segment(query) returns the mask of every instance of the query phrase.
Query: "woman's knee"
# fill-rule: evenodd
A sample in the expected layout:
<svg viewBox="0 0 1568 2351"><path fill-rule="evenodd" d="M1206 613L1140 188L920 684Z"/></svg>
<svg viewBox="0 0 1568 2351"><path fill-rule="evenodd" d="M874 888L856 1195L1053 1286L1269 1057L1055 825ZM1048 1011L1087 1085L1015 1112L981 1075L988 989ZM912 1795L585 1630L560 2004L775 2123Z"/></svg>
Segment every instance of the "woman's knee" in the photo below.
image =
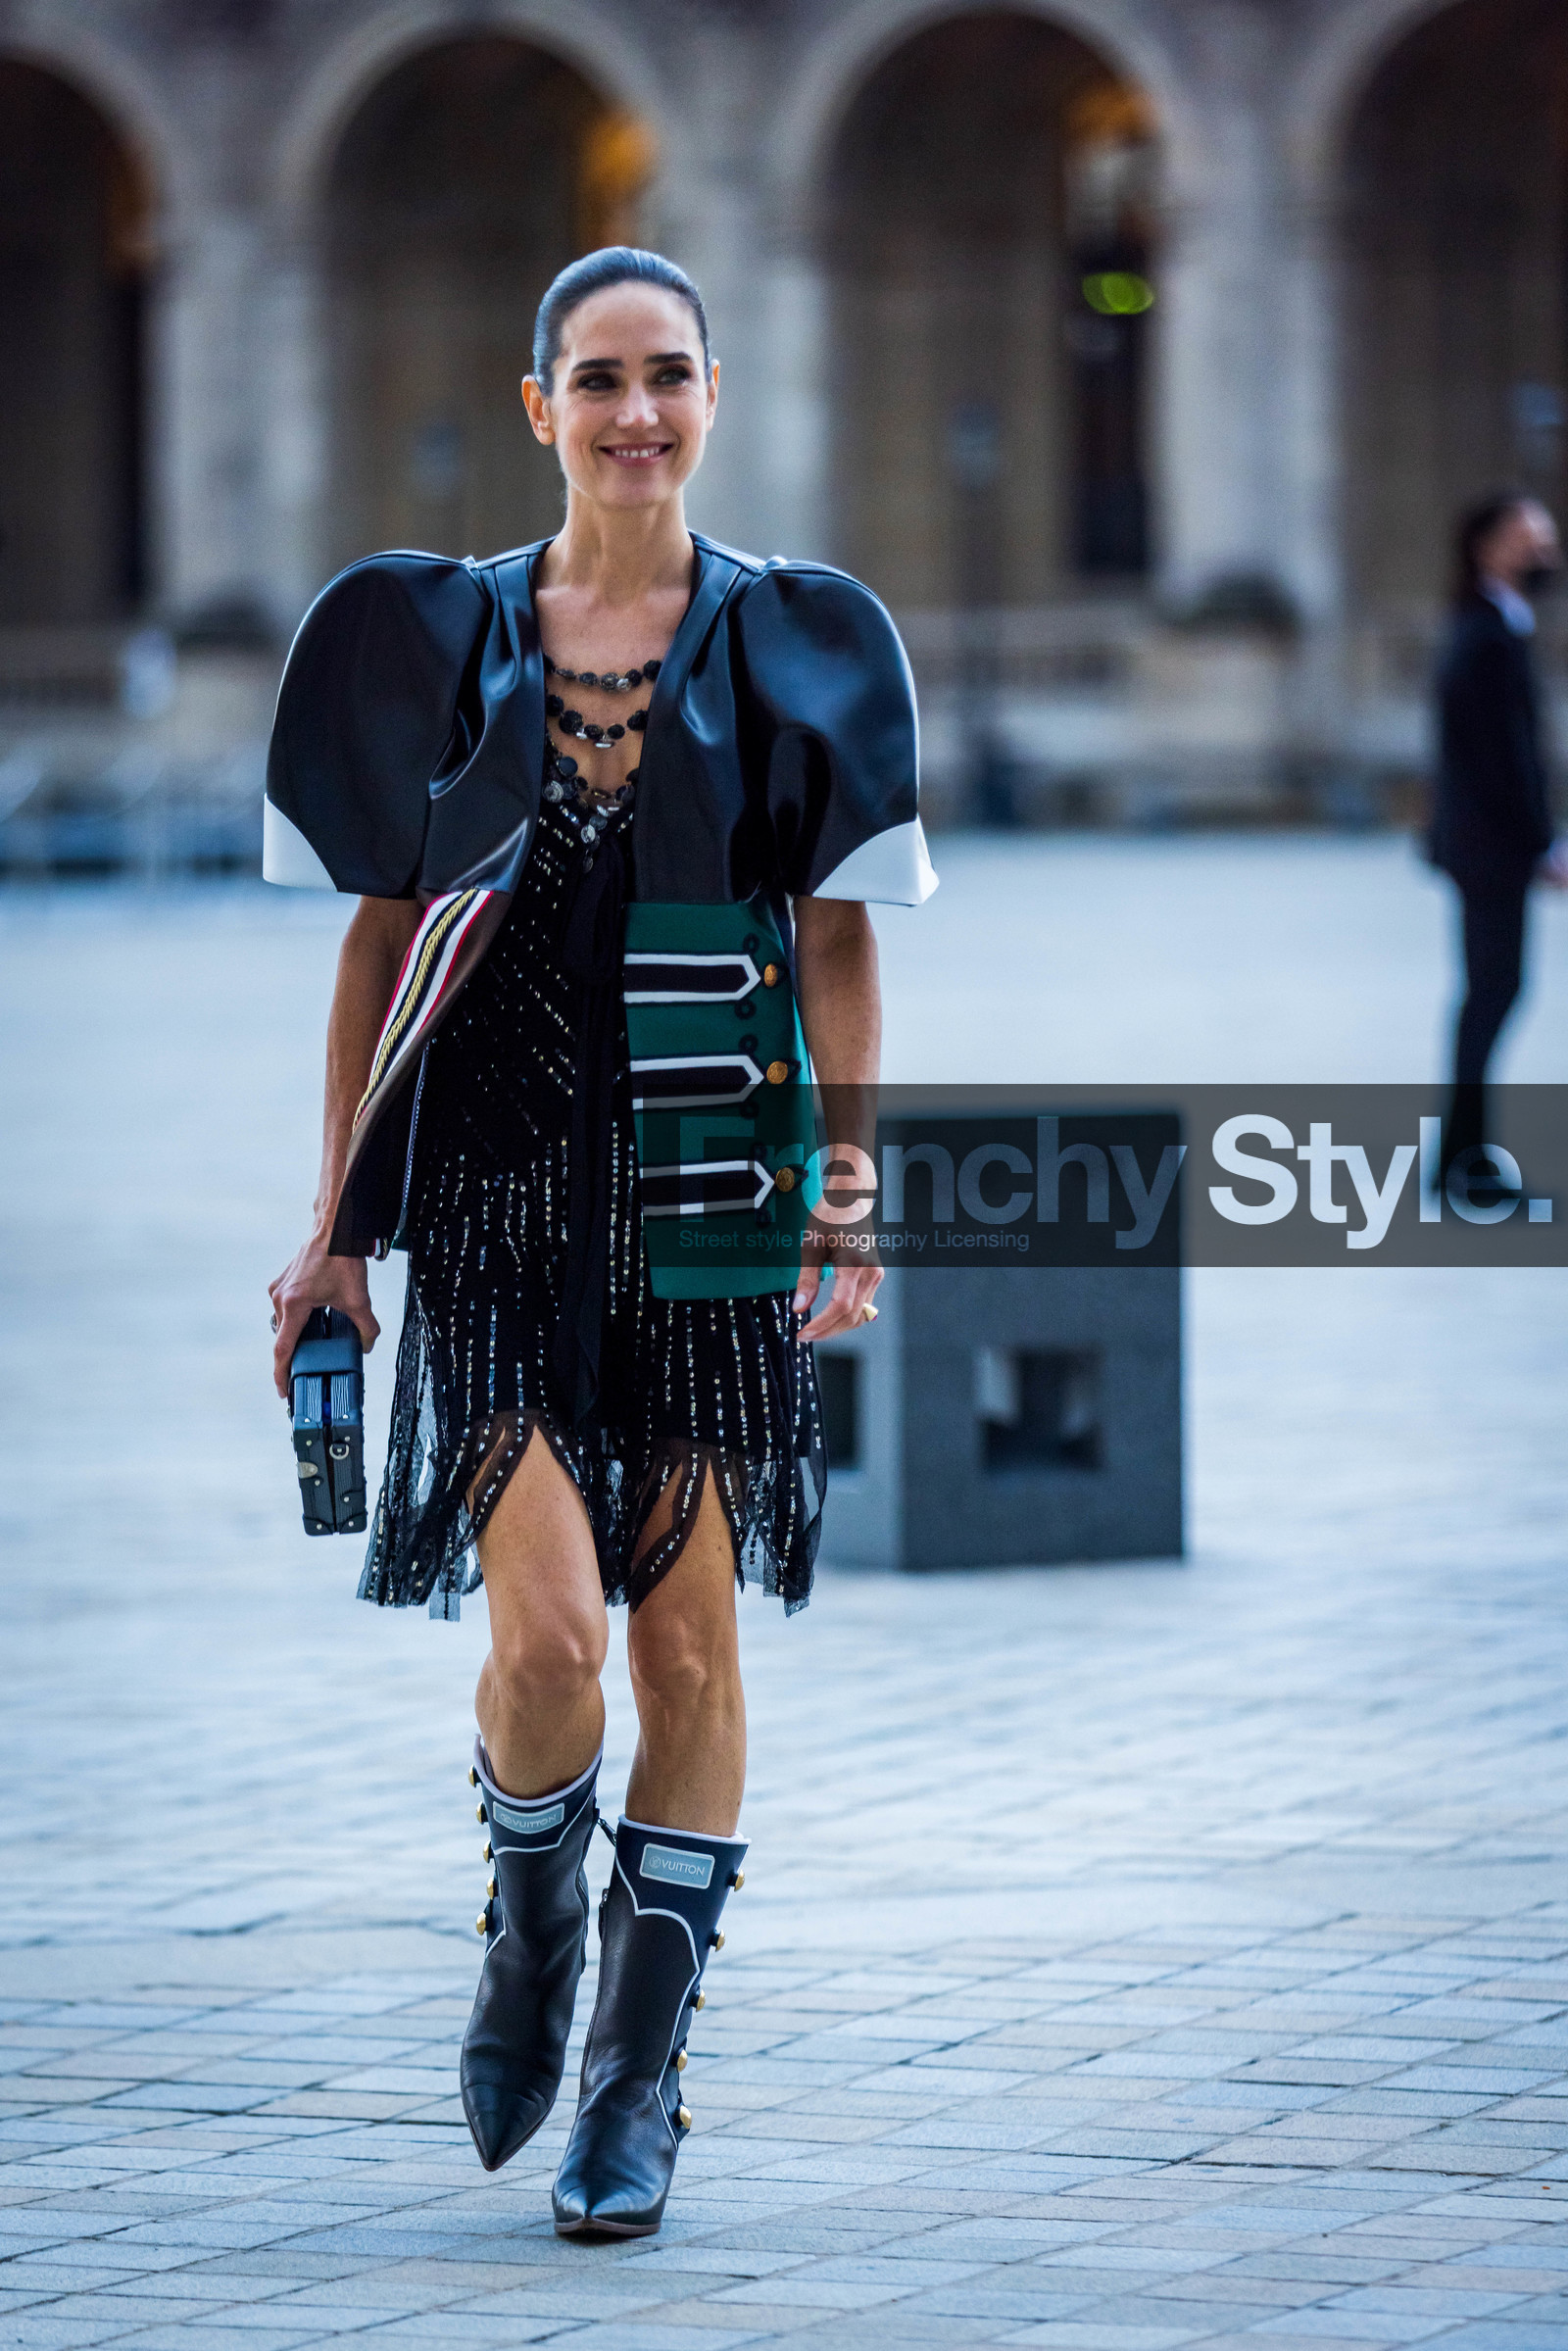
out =
<svg viewBox="0 0 1568 2351"><path fill-rule="evenodd" d="M688 1711L721 1702L739 1687L738 1645L734 1622L719 1616L692 1616L668 1610L651 1617L646 1604L631 1620L628 1635L628 1662L634 1690L640 1702L648 1699L664 1711Z"/></svg>
<svg viewBox="0 0 1568 2351"><path fill-rule="evenodd" d="M608 1653L608 1626L602 1614L561 1610L547 1615L525 1615L492 1626L491 1665L510 1703L519 1711L569 1705L599 1679Z"/></svg>

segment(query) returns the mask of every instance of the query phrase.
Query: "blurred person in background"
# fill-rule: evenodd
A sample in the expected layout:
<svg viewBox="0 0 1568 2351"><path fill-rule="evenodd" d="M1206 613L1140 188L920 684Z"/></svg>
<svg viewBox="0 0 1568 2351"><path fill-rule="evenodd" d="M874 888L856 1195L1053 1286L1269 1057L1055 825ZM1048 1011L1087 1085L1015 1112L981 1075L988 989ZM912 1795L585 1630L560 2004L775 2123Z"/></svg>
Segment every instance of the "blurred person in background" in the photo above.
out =
<svg viewBox="0 0 1568 2351"><path fill-rule="evenodd" d="M1533 879L1568 887L1568 867L1556 850L1532 638L1536 628L1535 603L1561 571L1562 559L1556 523L1544 505L1517 492L1494 493L1465 512L1457 525L1452 621L1438 672L1439 766L1430 848L1433 862L1452 878L1460 895L1465 991L1456 1025L1451 1097L1444 1140L1443 1165L1487 1140L1484 1086L1491 1053L1522 983L1527 896Z"/></svg>
<svg viewBox="0 0 1568 2351"><path fill-rule="evenodd" d="M537 2132L557 2098L586 1945L610 1604L624 1601L639 1739L600 1918L600 1973L575 2119L553 2191L560 2232L634 2236L658 2229L690 2116L681 2091L686 2040L727 1893L742 1883L746 1724L734 1595L747 1572L795 1608L808 1597L826 1473L811 1341L875 1318L876 1264L841 1250L830 1292L817 1288L837 1238L830 1208L807 1213L804 1152L702 1137L643 1144L683 1107L731 1104L720 1129L808 1097L809 1069L862 1105L877 1078L880 1004L869 900L918 905L934 885L916 810L916 722L907 663L886 610L843 572L722 549L687 529L683 500L716 411L718 377L698 288L663 257L617 246L571 264L544 297L523 392L529 425L565 475L565 518L553 538L479 563L406 552L367 557L328 584L300 627L280 690L264 812L268 878L356 893L329 1020L323 1158L313 1231L271 1289L278 1393L309 1312L334 1305L374 1342L365 1256L405 1247L410 1272L387 1461L360 1595L447 1617L482 1576L491 1619L471 1768L489 1876L480 1983L460 2064L465 2112L484 2167L504 2165ZM766 1259L651 1260L645 1215L767 1229L788 1244Z"/></svg>

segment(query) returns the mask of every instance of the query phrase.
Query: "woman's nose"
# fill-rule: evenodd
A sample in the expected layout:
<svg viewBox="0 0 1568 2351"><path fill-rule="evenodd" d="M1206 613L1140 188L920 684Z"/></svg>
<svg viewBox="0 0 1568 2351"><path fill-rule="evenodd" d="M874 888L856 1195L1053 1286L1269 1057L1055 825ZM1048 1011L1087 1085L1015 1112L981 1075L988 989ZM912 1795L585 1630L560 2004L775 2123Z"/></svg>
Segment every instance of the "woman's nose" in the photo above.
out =
<svg viewBox="0 0 1568 2351"><path fill-rule="evenodd" d="M617 408L615 421L618 426L641 425L655 422L659 419L657 403L647 387L638 382L629 386L624 400Z"/></svg>

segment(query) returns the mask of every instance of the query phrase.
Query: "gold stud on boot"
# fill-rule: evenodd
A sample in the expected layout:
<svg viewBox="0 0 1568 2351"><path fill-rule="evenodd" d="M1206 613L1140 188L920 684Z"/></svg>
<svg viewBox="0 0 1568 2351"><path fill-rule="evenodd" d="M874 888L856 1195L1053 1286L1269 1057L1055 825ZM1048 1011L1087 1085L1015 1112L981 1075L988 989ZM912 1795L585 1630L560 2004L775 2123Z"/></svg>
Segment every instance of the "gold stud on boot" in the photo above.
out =
<svg viewBox="0 0 1568 2351"><path fill-rule="evenodd" d="M499 1885L497 1876L492 1872L487 1883L487 1894L489 1899L493 1901L499 1893Z"/></svg>
<svg viewBox="0 0 1568 2351"><path fill-rule="evenodd" d="M493 1846L487 1837L482 1848L482 1860L488 1864L494 1859Z"/></svg>
<svg viewBox="0 0 1568 2351"><path fill-rule="evenodd" d="M677 2108L675 2119L683 2131L690 2131L693 2119L690 2110L683 2104Z"/></svg>
<svg viewBox="0 0 1568 2351"><path fill-rule="evenodd" d="M677 2052L674 2062L677 2073L684 2073L688 2063L687 2050L683 2047Z"/></svg>
<svg viewBox="0 0 1568 2351"><path fill-rule="evenodd" d="M710 1937L711 1947L715 1952L721 1951L724 1946L725 1938L723 1931L718 1929Z"/></svg>
<svg viewBox="0 0 1568 2351"><path fill-rule="evenodd" d="M487 1817L485 1805L482 1800L476 1806L475 1819L482 1825L486 1823Z"/></svg>
<svg viewBox="0 0 1568 2351"><path fill-rule="evenodd" d="M744 1869L738 1869L733 1875L730 1881L730 1885L735 1891L741 1890L745 1884L745 1874Z"/></svg>
<svg viewBox="0 0 1568 2351"><path fill-rule="evenodd" d="M706 1992L698 1991L694 2005L696 2010L701 2011L706 2005Z"/></svg>
<svg viewBox="0 0 1568 2351"><path fill-rule="evenodd" d="M488 1910L481 1912L475 1920L475 1933L482 1937L487 1935L489 1922L488 1917Z"/></svg>
<svg viewBox="0 0 1568 2351"><path fill-rule="evenodd" d="M477 1771L471 1763L467 1772L467 1780L470 1788L475 1788L479 1785Z"/></svg>

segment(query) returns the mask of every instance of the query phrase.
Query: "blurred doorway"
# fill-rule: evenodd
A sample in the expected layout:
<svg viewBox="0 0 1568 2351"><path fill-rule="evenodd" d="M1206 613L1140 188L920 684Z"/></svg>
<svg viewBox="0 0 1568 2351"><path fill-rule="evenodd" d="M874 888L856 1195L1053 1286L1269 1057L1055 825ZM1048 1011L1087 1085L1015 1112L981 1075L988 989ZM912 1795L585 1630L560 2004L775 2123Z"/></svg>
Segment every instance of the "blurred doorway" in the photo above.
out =
<svg viewBox="0 0 1568 2351"><path fill-rule="evenodd" d="M1519 484L1563 512L1568 493L1568 16L1559 0L1460 0L1407 36L1379 68L1352 121L1347 163L1348 419L1351 451L1347 519L1356 582L1364 604L1428 601L1444 590L1452 515L1461 504L1494 485Z"/></svg>
<svg viewBox="0 0 1568 2351"><path fill-rule="evenodd" d="M334 454L327 560L332 567L374 549L397 544L480 556L548 532L563 511L559 473L528 432L517 386L528 367L534 310L552 276L574 256L609 241L635 240L639 197L654 165L653 139L640 122L609 104L574 69L545 51L514 39L475 36L425 50L391 73L362 105L340 143L329 184L327 237Z"/></svg>
<svg viewBox="0 0 1568 2351"><path fill-rule="evenodd" d="M151 256L151 191L140 163L90 102L63 78L30 64L0 59L0 625L66 624L112 620L134 611L147 589L144 401L144 325Z"/></svg>
<svg viewBox="0 0 1568 2351"><path fill-rule="evenodd" d="M1146 97L1086 42L1037 17L1000 10L961 16L920 31L884 61L854 98L834 146L827 198L826 247L834 296L835 512L840 559L902 608L1039 606L1097 582L1139 581L1148 567L1147 351L1152 285L1153 118Z"/></svg>

